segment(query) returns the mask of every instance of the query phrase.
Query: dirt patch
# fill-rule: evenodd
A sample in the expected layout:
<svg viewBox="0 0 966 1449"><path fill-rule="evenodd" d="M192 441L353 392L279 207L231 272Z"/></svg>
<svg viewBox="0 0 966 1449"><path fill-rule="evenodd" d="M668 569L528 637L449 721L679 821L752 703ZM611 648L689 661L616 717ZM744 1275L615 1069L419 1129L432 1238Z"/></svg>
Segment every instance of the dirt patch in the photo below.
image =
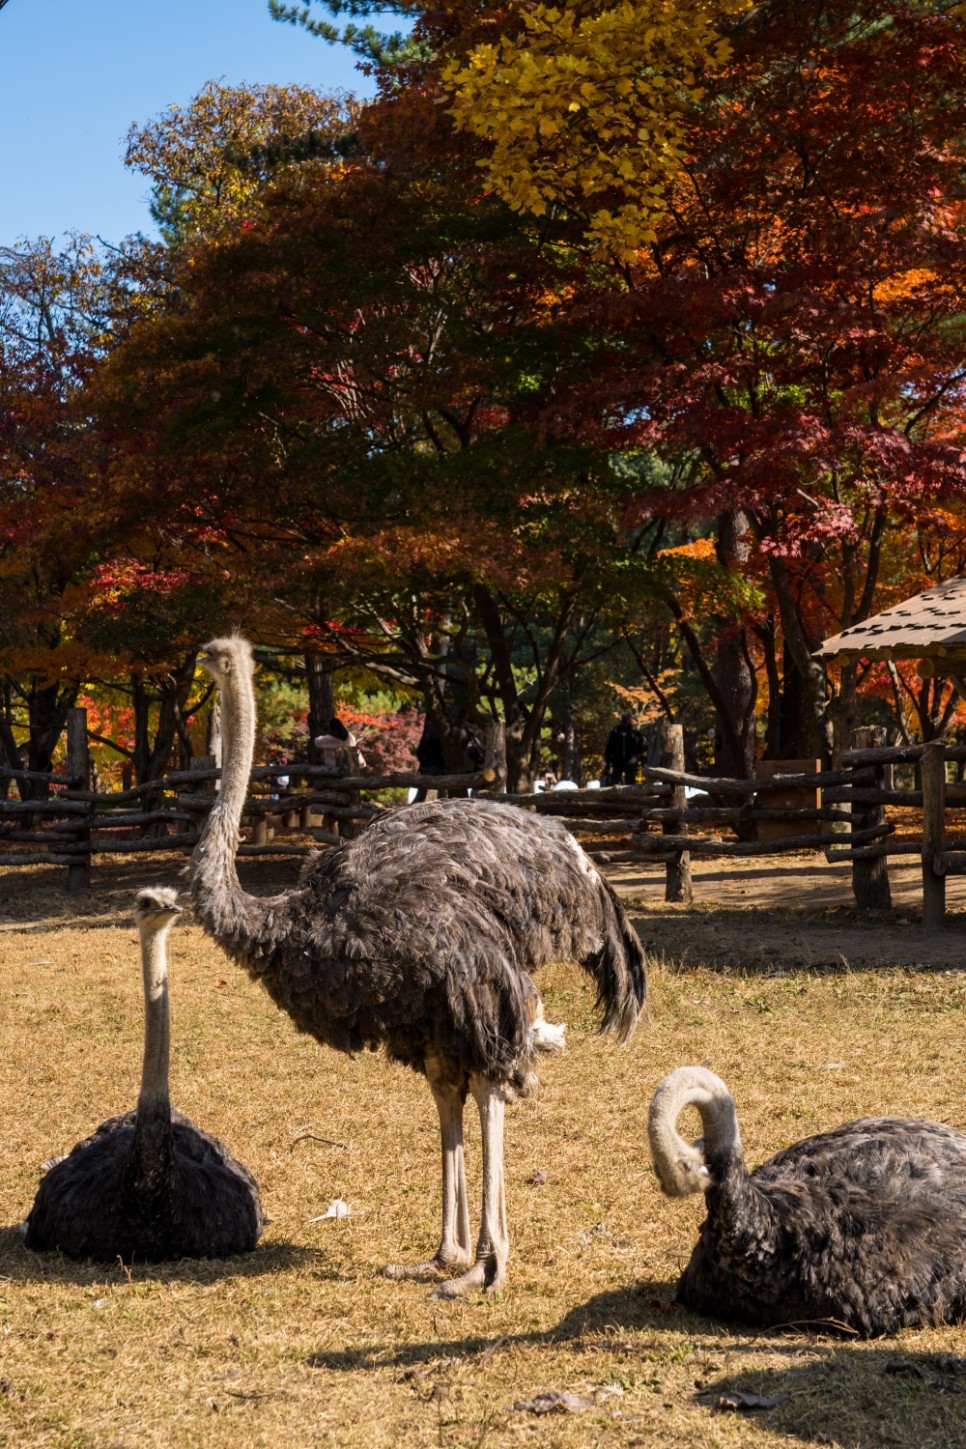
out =
<svg viewBox="0 0 966 1449"><path fill-rule="evenodd" d="M961 969L966 967L966 879L951 876L947 883L947 924L940 930L924 930L921 924L921 877L918 863L889 866L893 909L887 912L862 911L855 907L849 865L827 865L813 854L747 860L692 861L694 900L690 907L664 902L665 872L660 865L608 866L607 873L628 907L647 948L664 960L762 972L802 968L851 969L898 966L916 969Z"/></svg>

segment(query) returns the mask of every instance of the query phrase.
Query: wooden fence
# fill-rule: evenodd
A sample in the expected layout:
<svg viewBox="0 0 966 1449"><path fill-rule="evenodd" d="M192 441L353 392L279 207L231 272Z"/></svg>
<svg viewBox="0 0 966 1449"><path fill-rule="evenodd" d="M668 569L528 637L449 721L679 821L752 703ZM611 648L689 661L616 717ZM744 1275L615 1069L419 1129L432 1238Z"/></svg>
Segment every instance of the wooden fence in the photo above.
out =
<svg viewBox="0 0 966 1449"><path fill-rule="evenodd" d="M486 768L473 774L429 777L415 773L349 774L304 764L255 767L244 817L243 856L300 855L351 836L389 807L384 792L414 788L482 791L526 809L557 816L599 863L649 861L665 865L667 900L692 900L691 860L697 856L765 857L802 851L819 852L830 862L851 862L854 899L863 908L889 909L888 857L917 856L922 864L924 926L943 924L947 876L966 872L966 836L946 833L946 809L966 805L966 785L947 782L948 765L966 763L966 746L936 743L887 748L875 730L860 731L837 769L792 770L743 780L692 775L684 770L681 726L666 726L660 765L644 769L643 784L507 795L498 732L489 739ZM131 852L191 852L214 800L220 772L209 758L194 761L191 768L123 791L101 792L87 789L86 717L77 709L69 722L67 775L31 777L29 772L0 770L0 779L16 783L24 796L37 777L51 786L49 800L0 798L0 869L42 864L67 867L69 888L89 887L92 858ZM920 812L921 830L915 839L892 840L896 825L886 817L889 807ZM918 778L913 788L896 788L895 770L912 765Z"/></svg>

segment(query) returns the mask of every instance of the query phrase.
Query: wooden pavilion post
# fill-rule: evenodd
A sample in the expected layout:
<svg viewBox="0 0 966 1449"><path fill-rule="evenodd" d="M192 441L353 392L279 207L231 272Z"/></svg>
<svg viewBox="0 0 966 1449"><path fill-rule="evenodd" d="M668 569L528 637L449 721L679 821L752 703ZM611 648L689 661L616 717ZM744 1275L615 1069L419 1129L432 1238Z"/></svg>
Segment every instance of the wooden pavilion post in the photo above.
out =
<svg viewBox="0 0 966 1449"><path fill-rule="evenodd" d="M938 928L944 924L946 883L945 875L935 872L935 858L944 851L946 775L945 744L943 740L934 740L924 746L920 763L923 802L922 835L923 927Z"/></svg>
<svg viewBox="0 0 966 1449"><path fill-rule="evenodd" d="M690 904L693 900L693 889L691 873L690 851L677 849L667 862L665 896L666 901ZM683 725L673 724L665 719L660 722L660 767L683 773L685 765ZM686 835L688 831L687 822L680 816L663 821L662 834ZM686 810L687 802L684 785L675 785L672 789L670 807L674 812Z"/></svg>
<svg viewBox="0 0 966 1449"><path fill-rule="evenodd" d="M852 886L856 904L863 909L890 910L892 904L887 862L885 854L852 861ZM885 804L879 803L852 802L851 807L851 829L854 835L862 831L885 824ZM881 726L869 726L856 729L851 734L851 749L865 749L881 747L886 744L887 730ZM874 789L881 791L886 788L886 766L877 763L874 768Z"/></svg>

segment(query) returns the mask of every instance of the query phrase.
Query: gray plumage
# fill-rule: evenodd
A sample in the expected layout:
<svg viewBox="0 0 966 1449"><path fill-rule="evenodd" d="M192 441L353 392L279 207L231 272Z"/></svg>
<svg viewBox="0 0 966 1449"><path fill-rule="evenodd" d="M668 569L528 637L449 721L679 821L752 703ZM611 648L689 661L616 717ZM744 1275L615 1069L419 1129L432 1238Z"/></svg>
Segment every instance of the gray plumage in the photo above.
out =
<svg viewBox="0 0 966 1449"><path fill-rule="evenodd" d="M470 1264L462 1147L462 1107L468 1091L475 1096L484 1125L484 1222L472 1270L441 1288L446 1295L503 1282L506 1252L502 1197L502 1103L511 1088L527 1089L536 1051L555 1047L530 974L550 961L572 960L584 965L596 982L604 1026L626 1039L635 1024L645 991L643 950L615 895L560 824L498 802L464 799L417 804L379 818L361 836L313 859L293 890L267 899L250 896L239 888L234 858L256 732L252 656L248 642L236 636L210 642L202 657L221 689L224 748L222 788L192 859L192 891L201 923L230 956L252 973L302 1030L340 1051L385 1047L390 1057L428 1075L440 1115L444 1164L443 1240L434 1258L396 1276L435 1276Z"/></svg>
<svg viewBox="0 0 966 1449"><path fill-rule="evenodd" d="M678 1301L706 1315L764 1325L829 1322L844 1325L865 1337L892 1333L902 1328L957 1322L966 1317L966 1133L931 1121L902 1118L862 1118L791 1146L749 1174L746 1169L733 1101L723 1081L701 1067L678 1068L661 1082L652 1101L649 1126L652 1156L663 1189L675 1197L703 1190L708 1214L677 1290ZM699 1109L704 1138L691 1145L677 1134L676 1117L689 1105Z"/></svg>
<svg viewBox="0 0 966 1449"><path fill-rule="evenodd" d="M223 1144L171 1108L168 1092L169 1028L165 937L179 910L174 891L158 889L139 892L135 915L141 938L145 994L145 1038L142 1082L137 1109L108 1120L51 1167L41 1182L26 1224L26 1246L37 1251L59 1250L69 1257L107 1262L160 1261L192 1257L224 1257L253 1249L264 1225L257 1187L248 1170L232 1158Z"/></svg>

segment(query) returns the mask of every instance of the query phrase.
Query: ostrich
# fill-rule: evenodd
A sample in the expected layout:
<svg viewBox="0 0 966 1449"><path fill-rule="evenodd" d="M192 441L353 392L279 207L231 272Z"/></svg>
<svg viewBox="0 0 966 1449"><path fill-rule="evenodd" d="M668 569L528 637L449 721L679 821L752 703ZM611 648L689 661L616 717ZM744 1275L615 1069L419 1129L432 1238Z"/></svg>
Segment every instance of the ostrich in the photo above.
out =
<svg viewBox="0 0 966 1449"><path fill-rule="evenodd" d="M105 1262L227 1256L253 1250L264 1223L257 1187L247 1169L233 1159L220 1141L208 1135L171 1107L168 1088L169 1026L166 951L166 935L181 909L172 890L144 889L136 896L135 917L140 936L145 1005L145 1031L142 1082L136 1110L104 1122L44 1175L26 1223L26 1245L35 1250L59 1250L69 1257Z"/></svg>
<svg viewBox="0 0 966 1449"><path fill-rule="evenodd" d="M323 1044L348 1053L385 1046L389 1057L426 1075L437 1108L442 1142L442 1232L435 1254L423 1263L387 1267L389 1277L441 1281L434 1292L444 1298L504 1286L508 1251L503 1170L504 1105L510 1095L533 1088L533 1052L556 1048L558 1031L545 1023L530 972L551 961L574 960L595 977L604 1024L625 1040L634 1027L646 990L642 947L615 896L562 825L501 803L462 798L416 804L380 817L360 836L309 860L296 887L280 895L260 898L243 892L236 875L235 852L252 760L256 725L251 646L243 637L213 639L201 654L221 693L223 749L222 789L193 854L190 872L196 911L206 930L304 1030ZM480 1112L483 1146L482 1218L475 1256L471 1245L463 1150L463 1108L469 1092Z"/></svg>
<svg viewBox="0 0 966 1449"><path fill-rule="evenodd" d="M867 1337L896 1332L899 1328L950 1323L966 1317L966 1133L930 1121L902 1118L862 1118L790 1146L749 1175L746 1171L734 1103L723 1081L702 1067L682 1067L662 1080L651 1103L649 1129L652 1157L664 1192L676 1197L703 1190L708 1214L677 1290L678 1301L704 1314L762 1324L832 1322ZM691 1105L701 1116L703 1139L691 1145L676 1132L677 1117Z"/></svg>

